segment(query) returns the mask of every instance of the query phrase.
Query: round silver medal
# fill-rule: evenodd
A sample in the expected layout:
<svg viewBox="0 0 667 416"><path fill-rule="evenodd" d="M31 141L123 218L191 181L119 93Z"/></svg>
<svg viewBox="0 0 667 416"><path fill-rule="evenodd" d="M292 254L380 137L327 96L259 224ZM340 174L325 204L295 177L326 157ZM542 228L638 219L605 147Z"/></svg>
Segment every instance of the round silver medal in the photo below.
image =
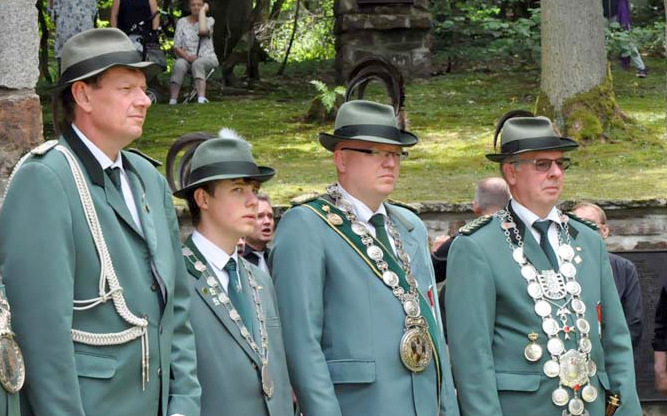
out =
<svg viewBox="0 0 667 416"><path fill-rule="evenodd" d="M543 321L542 326L543 331L549 336L553 336L559 332L560 328L556 320L552 318L548 318Z"/></svg>
<svg viewBox="0 0 667 416"><path fill-rule="evenodd" d="M547 360L543 366L543 370L546 376L553 378L559 375L560 371L560 368L559 363L553 360Z"/></svg>
<svg viewBox="0 0 667 416"><path fill-rule="evenodd" d="M206 270L206 265L200 261L196 261L194 265L195 269L199 271L200 272L202 272Z"/></svg>
<svg viewBox="0 0 667 416"><path fill-rule="evenodd" d="M576 276L576 269L574 265L570 262L563 262L559 268L560 273L567 278L572 278Z"/></svg>
<svg viewBox="0 0 667 416"><path fill-rule="evenodd" d="M567 245L562 245L558 247L557 251L559 256L564 260L567 261L571 261L574 257L575 252L571 246L566 244Z"/></svg>
<svg viewBox="0 0 667 416"><path fill-rule="evenodd" d="M596 388L589 384L582 389L581 396L583 400L590 403L596 400L597 396L598 396L598 392Z"/></svg>
<svg viewBox="0 0 667 416"><path fill-rule="evenodd" d="M522 264L526 262L526 261L522 247L518 247L514 249L512 254L513 256L514 261L520 264Z"/></svg>
<svg viewBox="0 0 667 416"><path fill-rule="evenodd" d="M399 259L404 263L408 263L410 262L410 258L408 254L404 251L399 251L398 254Z"/></svg>
<svg viewBox="0 0 667 416"><path fill-rule="evenodd" d="M524 355L527 360L531 362L535 362L540 360L543 354L543 350L541 346L533 342L525 347L524 351Z"/></svg>
<svg viewBox="0 0 667 416"><path fill-rule="evenodd" d="M542 290L540 286L537 282L533 282L528 285L527 289L530 296L534 299L540 298L543 295Z"/></svg>
<svg viewBox="0 0 667 416"><path fill-rule="evenodd" d="M243 326L240 331L242 336L245 338L250 336L249 332L245 326Z"/></svg>
<svg viewBox="0 0 667 416"><path fill-rule="evenodd" d="M568 410L573 416L577 416L582 414L584 410L584 404L582 400L578 398L574 398L569 402L568 406Z"/></svg>
<svg viewBox="0 0 667 416"><path fill-rule="evenodd" d="M596 375L597 371L597 367L594 361L592 360L588 360L587 366L588 368L588 373L589 377L592 377Z"/></svg>
<svg viewBox="0 0 667 416"><path fill-rule="evenodd" d="M536 313L540 316L542 317L546 317L550 315L552 311L551 305L547 302L544 300L538 300L535 304L534 308Z"/></svg>
<svg viewBox="0 0 667 416"><path fill-rule="evenodd" d="M382 249L377 246L373 245L372 245L368 247L367 248L367 253L370 258L374 260L379 260L383 258L383 254Z"/></svg>
<svg viewBox="0 0 667 416"><path fill-rule="evenodd" d="M579 346L582 352L586 353L590 353L592 349L592 343L590 339L586 337L585 338L581 338L579 342Z"/></svg>
<svg viewBox="0 0 667 416"><path fill-rule="evenodd" d="M583 318L579 318L576 322L576 325L579 330L582 334L587 334L590 330L590 326L587 320Z"/></svg>
<svg viewBox="0 0 667 416"><path fill-rule="evenodd" d="M352 212L353 210L354 209L352 204L346 200L344 199L340 199L342 200L337 201L337 204L338 208L345 212Z"/></svg>
<svg viewBox="0 0 667 416"><path fill-rule="evenodd" d="M236 321L240 320L240 316L236 309L232 309L231 311L230 309L229 315L232 320Z"/></svg>
<svg viewBox="0 0 667 416"><path fill-rule="evenodd" d="M573 295L577 296L581 293L581 288L580 284L575 281L570 281L565 284L565 288L567 292Z"/></svg>
<svg viewBox="0 0 667 416"><path fill-rule="evenodd" d="M572 309L573 309L575 313L583 315L585 313L586 309L584 302L579 299L573 299L571 303Z"/></svg>
<svg viewBox="0 0 667 416"><path fill-rule="evenodd" d="M551 355L555 355L557 356L561 354L564 350L564 344L562 340L558 338L550 338L547 344L547 349L550 353Z"/></svg>
<svg viewBox="0 0 667 416"><path fill-rule="evenodd" d="M362 236L368 233L368 232L367 228L360 222L356 221L351 224L351 228L354 233L360 236Z"/></svg>
<svg viewBox="0 0 667 416"><path fill-rule="evenodd" d="M211 287L216 287L218 284L218 280L214 277L209 275L206 279L207 284Z"/></svg>
<svg viewBox="0 0 667 416"><path fill-rule="evenodd" d="M414 300L406 300L403 306L405 311L408 316L412 317L416 317L420 315L420 307L418 301Z"/></svg>
<svg viewBox="0 0 667 416"><path fill-rule="evenodd" d="M530 280L534 279L537 275L537 272L533 265L528 264L521 267L521 274L526 280Z"/></svg>
<svg viewBox="0 0 667 416"><path fill-rule="evenodd" d="M556 389L555 389L552 394L552 402L558 406L562 406L566 405L569 399L569 395L567 391L564 388L560 387Z"/></svg>
<svg viewBox="0 0 667 416"><path fill-rule="evenodd" d="M226 304L229 300L228 296L224 293L222 292L218 294L218 300L221 302Z"/></svg>
<svg viewBox="0 0 667 416"><path fill-rule="evenodd" d="M399 279L397 275L397 274L392 271L385 271L382 276L382 278L384 282L387 286L394 287L398 285L399 283Z"/></svg>

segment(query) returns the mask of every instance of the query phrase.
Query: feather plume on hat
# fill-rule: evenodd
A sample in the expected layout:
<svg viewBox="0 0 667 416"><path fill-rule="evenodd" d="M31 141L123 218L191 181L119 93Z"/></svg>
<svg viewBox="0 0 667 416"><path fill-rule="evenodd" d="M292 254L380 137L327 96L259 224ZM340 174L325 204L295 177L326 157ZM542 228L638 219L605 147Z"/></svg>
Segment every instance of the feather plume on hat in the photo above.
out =
<svg viewBox="0 0 667 416"><path fill-rule="evenodd" d="M218 133L218 137L222 139L239 140L247 142L248 141L235 130L230 128L224 127L220 129Z"/></svg>

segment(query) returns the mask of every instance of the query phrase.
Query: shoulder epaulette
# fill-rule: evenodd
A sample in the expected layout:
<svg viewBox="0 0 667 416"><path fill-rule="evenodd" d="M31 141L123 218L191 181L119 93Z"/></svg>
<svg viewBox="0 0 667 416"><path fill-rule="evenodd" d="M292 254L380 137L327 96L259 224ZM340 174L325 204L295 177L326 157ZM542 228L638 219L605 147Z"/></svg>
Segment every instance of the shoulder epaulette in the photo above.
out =
<svg viewBox="0 0 667 416"><path fill-rule="evenodd" d="M41 144L35 148L30 151L30 152L33 156L37 156L41 157L42 156L52 149L58 144L58 140L50 140Z"/></svg>
<svg viewBox="0 0 667 416"><path fill-rule="evenodd" d="M313 192L315 191L297 196L290 200L290 204L293 206L301 205L316 199L324 194Z"/></svg>
<svg viewBox="0 0 667 416"><path fill-rule="evenodd" d="M490 223L493 218L493 215L486 215L477 218L470 222L465 225L459 229L459 232L464 235L470 235L472 234L486 225Z"/></svg>
<svg viewBox="0 0 667 416"><path fill-rule="evenodd" d="M393 205L399 206L407 209L411 211L417 215L418 211L416 207L406 202L401 201L392 199L387 199L387 202Z"/></svg>
<svg viewBox="0 0 667 416"><path fill-rule="evenodd" d="M140 156L148 161L155 167L159 167L163 165L163 163L158 160L151 157L144 153L138 149L134 148L129 148L124 150Z"/></svg>
<svg viewBox="0 0 667 416"><path fill-rule="evenodd" d="M569 217L577 221L582 223L595 231L597 231L599 227L598 228L597 224L591 221L580 217L571 212L566 212L565 214Z"/></svg>

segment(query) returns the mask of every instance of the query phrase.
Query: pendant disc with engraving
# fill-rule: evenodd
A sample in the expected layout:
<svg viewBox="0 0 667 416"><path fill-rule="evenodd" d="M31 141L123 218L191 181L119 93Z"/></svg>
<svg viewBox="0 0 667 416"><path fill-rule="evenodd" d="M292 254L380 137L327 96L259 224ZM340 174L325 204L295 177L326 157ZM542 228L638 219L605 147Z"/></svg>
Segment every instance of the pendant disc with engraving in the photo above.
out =
<svg viewBox="0 0 667 416"><path fill-rule="evenodd" d="M592 360L588 360L587 367L589 377L591 377L595 376L597 372L597 368L596 363Z"/></svg>
<svg viewBox="0 0 667 416"><path fill-rule="evenodd" d="M392 271L388 270L383 273L382 278L383 282L388 286L393 287L397 286L399 283L399 279L397 275L397 274Z"/></svg>
<svg viewBox="0 0 667 416"><path fill-rule="evenodd" d="M573 248L569 245L560 245L557 250L558 254L563 260L567 261L571 261L574 257L575 252L574 252Z"/></svg>
<svg viewBox="0 0 667 416"><path fill-rule="evenodd" d="M587 338L581 338L579 342L579 346L582 352L586 353L590 353L592 349L592 343L590 339L586 337Z"/></svg>
<svg viewBox="0 0 667 416"><path fill-rule="evenodd" d="M206 265L200 261L196 261L194 265L195 269L199 271L200 272L202 272L206 270Z"/></svg>
<svg viewBox="0 0 667 416"><path fill-rule="evenodd" d="M587 320L583 318L580 318L576 320L576 325L579 330L582 334L587 334L590 330L590 326Z"/></svg>
<svg viewBox="0 0 667 416"><path fill-rule="evenodd" d="M585 313L586 309L585 303L582 300L578 299L573 299L571 303L572 309L573 309L575 313L584 315L583 314Z"/></svg>
<svg viewBox="0 0 667 416"><path fill-rule="evenodd" d="M410 258L408 254L404 251L399 251L398 254L399 259L403 262L405 263L409 263L410 262Z"/></svg>
<svg viewBox="0 0 667 416"><path fill-rule="evenodd" d="M338 226L336 225L341 225L343 222L343 220L338 214L334 213L328 213L327 216L328 221L332 224Z"/></svg>
<svg viewBox="0 0 667 416"><path fill-rule="evenodd" d="M533 265L528 264L523 266L522 265L521 272L522 276L527 280L531 280L535 278L537 276L537 272Z"/></svg>
<svg viewBox="0 0 667 416"><path fill-rule="evenodd" d="M590 403L596 400L598 393L597 389L593 386L589 384L582 389L581 396L583 400Z"/></svg>
<svg viewBox="0 0 667 416"><path fill-rule="evenodd" d="M206 279L207 284L211 287L216 287L218 284L218 280L213 276L209 275Z"/></svg>
<svg viewBox="0 0 667 416"><path fill-rule="evenodd" d="M368 233L368 231L366 227L360 222L356 221L351 224L351 228L354 233L360 236L362 236Z"/></svg>
<svg viewBox="0 0 667 416"><path fill-rule="evenodd" d="M427 331L421 328L414 328L414 327L405 331L400 343L400 356L403 363L410 371L418 373L427 368L432 358L432 344Z"/></svg>
<svg viewBox="0 0 667 416"><path fill-rule="evenodd" d="M368 247L367 248L367 253L370 258L374 260L379 260L383 258L383 253L381 248L377 246L373 245L372 245Z"/></svg>
<svg viewBox="0 0 667 416"><path fill-rule="evenodd" d="M547 346L547 350L549 351L551 355L556 355L556 356L560 354L564 351L564 344L562 340L558 338L552 338L548 341Z"/></svg>
<svg viewBox="0 0 667 416"><path fill-rule="evenodd" d="M545 333L550 336L557 334L560 329L560 328L556 320L552 318L548 318L544 320L542 324L542 328Z"/></svg>
<svg viewBox="0 0 667 416"><path fill-rule="evenodd" d="M404 310L409 317L416 317L420 315L420 309L419 302L416 300L408 300L404 302L403 306Z"/></svg>
<svg viewBox="0 0 667 416"><path fill-rule="evenodd" d="M532 342L525 347L524 351L524 355L527 360L531 362L535 362L540 360L543 354L543 350L540 345Z"/></svg>
<svg viewBox="0 0 667 416"><path fill-rule="evenodd" d="M552 311L552 308L550 304L544 300L539 300L535 303L534 307L535 311L538 315L542 317L546 317L550 315Z"/></svg>
<svg viewBox="0 0 667 416"><path fill-rule="evenodd" d="M526 261L522 247L518 247L514 249L512 254L513 256L514 261L520 264L522 264L526 262Z"/></svg>
<svg viewBox="0 0 667 416"><path fill-rule="evenodd" d="M220 302L225 303L225 304L229 302L229 298L228 297L225 293L222 292L218 294L218 299ZM231 312L230 315L231 317ZM232 319L234 319L233 317Z"/></svg>
<svg viewBox="0 0 667 416"><path fill-rule="evenodd" d="M553 378L559 375L560 371L560 368L559 363L553 360L549 360L544 364L543 369L544 372L548 377Z"/></svg>
<svg viewBox="0 0 667 416"><path fill-rule="evenodd" d="M271 398L274 392L274 384L273 379L270 372L268 364L263 364L262 367L261 374L262 384L262 388L264 393L267 398Z"/></svg>
<svg viewBox="0 0 667 416"><path fill-rule="evenodd" d="M558 406L562 406L566 405L569 399L569 395L567 391L564 388L560 387L556 389L555 389L552 394L552 402Z"/></svg>
<svg viewBox="0 0 667 416"><path fill-rule="evenodd" d="M235 321L239 321L241 319L239 314L236 309L231 309L229 313L230 318Z"/></svg>
<svg viewBox="0 0 667 416"><path fill-rule="evenodd" d="M351 203L344 199L340 199L342 200L337 201L337 207L343 211L346 212L352 212L354 209L353 205Z"/></svg>
<svg viewBox="0 0 667 416"><path fill-rule="evenodd" d="M542 295L542 290L540 286L537 282L532 282L527 286L528 294L534 299L540 298Z"/></svg>
<svg viewBox="0 0 667 416"><path fill-rule="evenodd" d="M0 339L0 383L8 393L17 393L22 387L25 380L25 369L24 362L20 348L13 338L9 335L2 335Z"/></svg>
<svg viewBox="0 0 667 416"><path fill-rule="evenodd" d="M564 276L568 278L572 278L577 275L576 274L576 269L574 265L570 262L563 262L559 268L560 273Z"/></svg>
<svg viewBox="0 0 667 416"><path fill-rule="evenodd" d="M567 292L571 294L576 296L580 294L581 290L581 288L580 284L575 281L570 281L565 284L565 288Z"/></svg>
<svg viewBox="0 0 667 416"><path fill-rule="evenodd" d="M582 400L578 398L574 398L569 402L568 406L568 410L573 416L577 416L582 414L584 410L584 404Z"/></svg>

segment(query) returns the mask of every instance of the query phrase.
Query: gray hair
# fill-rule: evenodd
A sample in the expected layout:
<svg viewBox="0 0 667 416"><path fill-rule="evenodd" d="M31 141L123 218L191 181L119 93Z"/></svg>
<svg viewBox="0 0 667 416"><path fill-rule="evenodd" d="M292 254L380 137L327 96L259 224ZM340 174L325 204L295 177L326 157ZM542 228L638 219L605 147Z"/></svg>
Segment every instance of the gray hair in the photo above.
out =
<svg viewBox="0 0 667 416"><path fill-rule="evenodd" d="M486 212L494 208L493 211L500 209L506 206L510 198L510 194L508 186L504 179L496 177L492 177L481 180L477 185L475 192L474 200L478 207L482 212Z"/></svg>

